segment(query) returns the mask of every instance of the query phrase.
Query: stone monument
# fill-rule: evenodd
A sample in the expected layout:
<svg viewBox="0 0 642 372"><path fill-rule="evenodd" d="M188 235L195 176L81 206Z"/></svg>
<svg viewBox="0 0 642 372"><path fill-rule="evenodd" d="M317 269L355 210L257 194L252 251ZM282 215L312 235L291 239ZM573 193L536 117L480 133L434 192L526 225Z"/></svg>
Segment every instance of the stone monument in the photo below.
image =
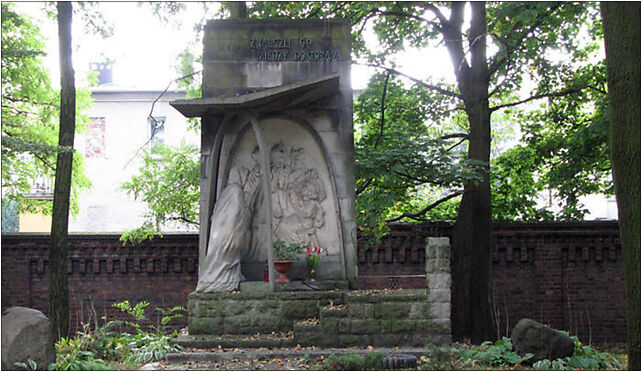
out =
<svg viewBox="0 0 642 372"><path fill-rule="evenodd" d="M357 288L354 156L352 116L352 92L350 80L351 52L350 25L342 20L230 19L209 22L205 28L202 99L173 101L171 105L188 117L201 117L201 184L199 252L199 282L196 292L205 293L236 290L242 281L263 281L266 265L269 271L270 289L274 290L273 242L279 240L307 247L321 247L324 253L317 275L320 281L347 282L351 288ZM294 263L290 276L305 279L305 261Z"/></svg>

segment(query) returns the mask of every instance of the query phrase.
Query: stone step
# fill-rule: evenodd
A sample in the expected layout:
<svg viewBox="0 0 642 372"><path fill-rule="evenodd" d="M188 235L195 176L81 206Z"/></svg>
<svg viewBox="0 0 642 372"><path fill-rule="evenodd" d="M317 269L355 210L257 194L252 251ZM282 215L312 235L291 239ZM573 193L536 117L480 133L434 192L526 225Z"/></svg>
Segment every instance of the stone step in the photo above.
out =
<svg viewBox="0 0 642 372"><path fill-rule="evenodd" d="M256 335L180 335L173 339L172 343L177 344L185 348L202 349L233 348L267 348L292 347L296 345L293 333L289 332L286 333L262 334Z"/></svg>
<svg viewBox="0 0 642 372"><path fill-rule="evenodd" d="M171 362L198 361L208 361L243 360L258 360L278 358L282 359L291 358L302 357L306 356L312 359L321 358L325 358L331 355L354 354L362 355L374 352L380 352L389 356L397 356L401 354L414 356L418 358L426 353L428 349L424 348L413 348L409 347L401 348L373 348L314 348L263 350L242 350L228 351L226 350L211 352L173 353L168 353L165 359ZM449 350L449 348L441 348L444 350Z"/></svg>

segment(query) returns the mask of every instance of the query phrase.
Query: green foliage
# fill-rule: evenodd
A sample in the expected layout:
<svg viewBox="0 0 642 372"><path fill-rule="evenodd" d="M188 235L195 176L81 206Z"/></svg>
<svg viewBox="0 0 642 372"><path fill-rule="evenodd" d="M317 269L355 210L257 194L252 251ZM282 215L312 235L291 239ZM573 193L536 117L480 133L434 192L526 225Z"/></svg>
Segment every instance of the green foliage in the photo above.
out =
<svg viewBox="0 0 642 372"><path fill-rule="evenodd" d="M306 262L310 268L316 269L321 261L321 257L322 249L318 247L312 247L314 248L307 247L307 255L305 258Z"/></svg>
<svg viewBox="0 0 642 372"><path fill-rule="evenodd" d="M200 180L200 160L198 151L195 146L183 144L176 148L159 143L149 148L145 149L142 156L143 164L129 182L123 183L121 187L136 199L141 200L147 204L149 210L144 225L136 230L127 232L121 236L121 241L137 243L145 239L150 239L159 233L161 224L169 222L177 222L189 225L198 225L198 207Z"/></svg>
<svg viewBox="0 0 642 372"><path fill-rule="evenodd" d="M425 347L426 351L417 361L419 371L420 370L459 370L469 366L467 365L462 365L461 361L458 357L458 352L456 348L448 346L447 347L428 344Z"/></svg>
<svg viewBox="0 0 642 372"><path fill-rule="evenodd" d="M57 152L65 150L58 148L58 124L60 97L58 92L51 87L49 76L42 64L41 56L44 55L44 42L39 29L31 19L16 12L11 3L2 2L2 178L2 187L3 197L18 202L21 212L51 214L51 201L24 197L33 193L32 183L38 179L53 180ZM81 191L90 186L89 179L85 178L82 157L79 153L74 153L71 201L71 213L75 214L79 211L78 198ZM81 112L93 104L88 89L77 89L77 132L82 131L89 119Z"/></svg>
<svg viewBox="0 0 642 372"><path fill-rule="evenodd" d="M79 332L75 338L62 338L56 345L56 362L48 367L49 369L62 370L112 370L104 360L100 358L91 350L93 338L90 332Z"/></svg>
<svg viewBox="0 0 642 372"><path fill-rule="evenodd" d="M166 332L169 322L174 319L183 317L184 315L178 312L187 312L186 308L182 306L174 306L174 307L167 309L156 307L156 311L163 315L162 316L159 323L156 327L156 332L160 334Z"/></svg>
<svg viewBox="0 0 642 372"><path fill-rule="evenodd" d="M364 355L354 354L330 355L325 361L322 368L326 370L376 370L381 369L381 365L384 354L381 352L371 352Z"/></svg>
<svg viewBox="0 0 642 372"><path fill-rule="evenodd" d="M587 345L583 345L576 336L572 336L575 345L573 357L560 358L553 360L543 359L533 364L533 368L537 370L574 370L578 369L587 370L614 369L622 369L622 364L613 354L598 351Z"/></svg>
<svg viewBox="0 0 642 372"><path fill-rule="evenodd" d="M125 323L138 329L140 329L140 325L137 323L144 317L145 313L144 308L149 306L149 302L145 301L141 301L133 306L131 306L128 300L126 300L121 302L112 304L112 306L117 308L122 311L134 317L136 321L134 322L129 321L125 321Z"/></svg>
<svg viewBox="0 0 642 372"><path fill-rule="evenodd" d="M15 366L21 368L25 370L36 370L38 369L37 362L31 359L29 359L28 358L27 363L22 362L18 362L14 363Z"/></svg>
<svg viewBox="0 0 642 372"><path fill-rule="evenodd" d="M474 346L470 349L460 351L460 358L467 362L476 362L483 365L495 367L504 366L513 366L519 364L533 356L531 353L521 356L512 350L512 343L509 338L503 337L502 339L498 340L494 343L487 341L478 346Z"/></svg>
<svg viewBox="0 0 642 372"><path fill-rule="evenodd" d="M437 200L461 189L464 182L479 179L478 165L466 159L462 149L453 148L466 137L466 129L461 127L455 114L452 122L436 125L440 112L449 105L449 100L440 100L434 92L419 85L414 85L407 89L399 78L376 73L371 79L368 87L360 95L355 103L355 146L358 224L366 228L378 238L387 230L385 222L402 214L424 209ZM449 209L445 205L434 208L413 219L423 221L446 217L454 218L454 213L445 212ZM384 112L380 109L385 95Z"/></svg>
<svg viewBox="0 0 642 372"><path fill-rule="evenodd" d="M303 253L303 247L300 245L295 243L287 244L286 242L279 240L273 242L274 254L274 260L288 260L292 261L296 259L297 255Z"/></svg>
<svg viewBox="0 0 642 372"><path fill-rule="evenodd" d="M133 369L142 364L163 359L167 353L179 351L180 347L171 343L172 335L165 334L170 320L184 316L178 312L185 311L184 307L176 306L170 309L156 308L162 317L152 332L144 330L140 322L145 316L145 309L150 303L144 300L132 306L127 300L112 305L134 318L134 321L128 320L113 320L105 323L92 331L86 326L72 338L64 338L56 344L57 358L54 368L60 370L102 370L111 369L108 362L121 362ZM132 326L136 331L135 335L120 331L123 325Z"/></svg>
<svg viewBox="0 0 642 372"><path fill-rule="evenodd" d="M123 232L119 240L124 244L138 244L146 240L151 240L156 237L162 237L162 233L153 225L151 221L148 220L143 223L143 225L137 228Z"/></svg>

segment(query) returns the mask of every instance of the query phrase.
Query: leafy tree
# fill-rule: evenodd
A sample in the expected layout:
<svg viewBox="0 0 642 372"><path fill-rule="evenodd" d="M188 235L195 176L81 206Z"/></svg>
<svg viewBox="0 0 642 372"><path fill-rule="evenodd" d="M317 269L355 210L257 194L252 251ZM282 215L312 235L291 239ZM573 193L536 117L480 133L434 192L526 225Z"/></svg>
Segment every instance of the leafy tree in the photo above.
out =
<svg viewBox="0 0 642 372"><path fill-rule="evenodd" d="M34 179L53 179L57 149L58 126L56 122L59 114L60 94L51 87L48 73L42 65L41 57L44 53L44 43L38 27L27 17L16 12L11 3L2 2L2 180L3 198L17 202L21 211L34 213L51 214L51 201L39 200L24 197L34 193L32 186ZM89 180L85 177L82 156L74 153L71 210L74 214L79 211L78 198L81 191L90 186ZM77 96L77 109L79 113L93 104L88 89L79 89ZM89 120L85 115L78 115L76 122L76 129L81 131Z"/></svg>
<svg viewBox="0 0 642 372"><path fill-rule="evenodd" d="M125 242L138 242L152 237L160 233L161 227L164 223L173 222L198 226L200 167L200 158L198 149L193 146L183 144L175 148L157 142L150 148L144 150L142 156L143 164L129 182L124 183L121 188L147 204L149 211L144 225L139 228L127 232L120 238Z"/></svg>
<svg viewBox="0 0 642 372"><path fill-rule="evenodd" d="M428 213L443 202L461 196L461 186L465 180L478 178L478 173L472 170L472 162L463 158L462 153L451 150L467 138L467 133L457 133L457 125L425 126L426 122L436 121L434 107L428 104L438 99L433 91L416 84L407 89L399 78L388 73L373 75L367 88L359 95L354 107L356 133L355 137L358 225L371 231L376 239L387 231L386 223L404 219L424 221L428 219L443 219L443 214ZM442 100L440 104L447 106L449 102Z"/></svg>
<svg viewBox="0 0 642 372"><path fill-rule="evenodd" d="M613 173L618 207L622 253L624 261L626 296L628 347L628 370L640 370L640 186L640 57L640 3L615 3L601 2L601 9L603 20L609 92L609 99L611 106L611 130L610 153L613 164Z"/></svg>

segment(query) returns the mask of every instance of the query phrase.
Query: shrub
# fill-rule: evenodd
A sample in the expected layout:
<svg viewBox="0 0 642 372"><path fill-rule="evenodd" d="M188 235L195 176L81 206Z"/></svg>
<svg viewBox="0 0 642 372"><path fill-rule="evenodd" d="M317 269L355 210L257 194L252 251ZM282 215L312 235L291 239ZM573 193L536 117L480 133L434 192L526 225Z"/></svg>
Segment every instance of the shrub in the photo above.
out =
<svg viewBox="0 0 642 372"><path fill-rule="evenodd" d="M621 369L622 365L614 355L606 352L601 352L594 350L591 346L583 345L576 336L572 336L575 345L573 357L560 358L553 360L543 359L533 364L533 368L539 370L561 370L584 369L590 370L605 369Z"/></svg>
<svg viewBox="0 0 642 372"><path fill-rule="evenodd" d="M512 350L512 343L510 339L504 336L502 339L496 341L494 345L491 341L484 341L480 346L474 346L468 350L462 350L460 353L460 357L466 362L478 363L489 366L513 366L519 364L533 356L534 355L529 353L524 356L521 356Z"/></svg>
<svg viewBox="0 0 642 372"><path fill-rule="evenodd" d="M49 367L53 369L62 370L107 370L111 369L106 361L123 362L127 365L134 368L138 365L162 359L169 352L180 351L180 346L171 344L171 336L165 334L168 323L173 319L183 316L179 311L185 311L183 307L178 306L170 309L156 308L163 315L153 332L143 330L139 322L145 315L145 307L149 306L149 302L143 301L132 306L128 301L124 301L112 305L135 318L135 321L124 321L116 320L107 322L93 331L89 329L87 325L72 338L64 338L56 344L57 361ZM134 335L116 330L124 324L132 327L137 331Z"/></svg>

